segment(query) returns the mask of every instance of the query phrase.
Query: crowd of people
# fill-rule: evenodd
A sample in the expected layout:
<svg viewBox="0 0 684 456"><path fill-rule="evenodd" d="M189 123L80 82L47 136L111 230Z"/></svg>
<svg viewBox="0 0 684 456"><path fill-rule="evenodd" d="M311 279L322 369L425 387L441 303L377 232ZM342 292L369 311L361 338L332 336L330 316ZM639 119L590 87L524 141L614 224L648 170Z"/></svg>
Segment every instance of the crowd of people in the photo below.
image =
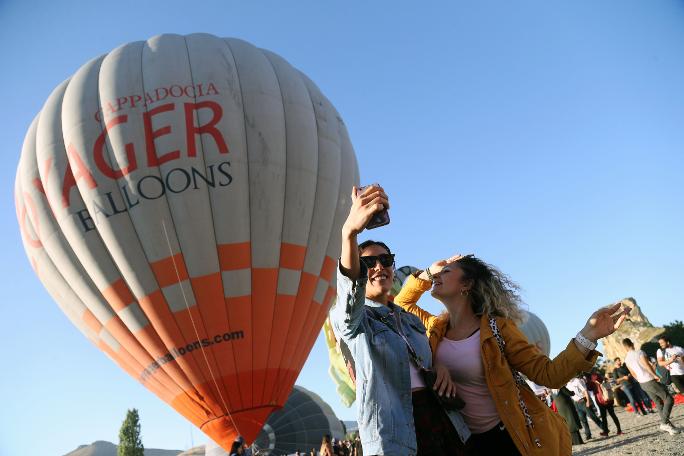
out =
<svg viewBox="0 0 684 456"><path fill-rule="evenodd" d="M318 454L315 449L312 449L310 453L302 453L297 451L294 456L363 456L363 451L360 439L358 435L353 439L337 439L333 438L329 435L325 435L322 440L321 446Z"/></svg>
<svg viewBox="0 0 684 456"><path fill-rule="evenodd" d="M550 409L526 383L525 377L541 386L561 390L578 373L592 370L598 356L597 341L618 329L630 310L619 303L597 310L557 357L550 359L526 339L517 327L522 315L517 285L498 269L473 255L457 255L438 261L408 277L400 293L392 300L390 296L394 275L394 255L387 244L379 241L368 241L358 244L357 237L376 214L390 207L388 198L381 186L373 185L352 193L352 207L342 229L342 250L337 272L337 299L329 315L335 335L348 346L355 364L359 433L364 455L479 455L484 454L571 455L572 440L564 419ZM419 306L418 301L427 290L445 306L442 315L433 315ZM599 413L615 415L606 403Z"/></svg>
<svg viewBox="0 0 684 456"><path fill-rule="evenodd" d="M681 347L673 345L668 335L660 335L658 342L660 346L655 358L650 359L643 350L636 350L633 341L628 338L621 340L626 353L624 364L620 357L614 358L610 376L604 376L595 367L590 373L581 373L567 383L562 389L551 390L532 384L532 388L538 388L537 394L564 417L574 445L585 443L581 437L580 430L584 432L584 440L593 439L588 417L601 430L600 435L607 438L611 430L607 418L609 414L615 426L616 436L623 433L620 421L615 412L615 406L630 406L633 413L639 417L658 412L660 419L659 429L672 435L678 434L679 430L670 422L670 416L674 402L674 394L683 394L682 383L684 376L684 351Z"/></svg>

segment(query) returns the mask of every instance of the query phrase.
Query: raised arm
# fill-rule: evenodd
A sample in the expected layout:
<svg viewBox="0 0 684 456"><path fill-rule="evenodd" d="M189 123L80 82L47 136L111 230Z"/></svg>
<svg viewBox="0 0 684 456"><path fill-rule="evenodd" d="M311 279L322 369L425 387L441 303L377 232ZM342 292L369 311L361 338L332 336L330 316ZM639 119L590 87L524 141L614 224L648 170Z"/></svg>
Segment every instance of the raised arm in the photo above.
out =
<svg viewBox="0 0 684 456"><path fill-rule="evenodd" d="M416 277L412 275L408 277L399 294L394 299L394 303L398 305L408 312L413 314L418 317L427 329L431 321L436 317L429 312L423 309L416 304L424 292L430 290L432 285L431 281L420 278L424 272L422 272L420 276Z"/></svg>
<svg viewBox="0 0 684 456"><path fill-rule="evenodd" d="M538 384L558 389L579 372L591 370L599 353L585 346L578 338L583 338L595 344L597 340L611 334L617 330L630 310L623 309L619 303L598 310L594 312L576 338L572 339L566 348L552 360L543 354L536 346L529 343L513 321L504 319L497 319L497 323L501 321L501 331L506 342L505 351L508 362L516 369Z"/></svg>
<svg viewBox="0 0 684 456"><path fill-rule="evenodd" d="M365 315L363 308L365 301L365 289L367 281L367 267L360 262L357 237L363 230L375 212L389 206L387 196L380 186L373 185L366 188L361 194L357 195L357 187L352 187L352 206L342 230L341 255L338 266L337 279L337 297L335 305L330 309L330 316L334 332L340 337L347 340L360 332L363 326L362 322Z"/></svg>
<svg viewBox="0 0 684 456"><path fill-rule="evenodd" d="M358 279L360 275L360 262L358 248L357 236L363 231L375 212L389 208L389 204L387 196L379 185L372 185L365 188L361 194L357 195L357 187L352 187L352 206L349 214L343 226L342 235L340 266L341 273L352 280Z"/></svg>

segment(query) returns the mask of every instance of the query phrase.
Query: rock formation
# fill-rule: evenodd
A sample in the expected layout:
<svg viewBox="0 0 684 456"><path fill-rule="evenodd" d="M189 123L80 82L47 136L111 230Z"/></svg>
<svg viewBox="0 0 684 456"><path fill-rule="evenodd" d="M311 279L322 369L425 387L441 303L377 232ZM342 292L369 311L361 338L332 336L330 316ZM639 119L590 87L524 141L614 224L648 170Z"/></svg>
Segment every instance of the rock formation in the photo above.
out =
<svg viewBox="0 0 684 456"><path fill-rule="evenodd" d="M643 343L652 341L665 331L663 328L653 326L644 314L634 298L630 297L622 300L622 304L632 308L627 320L623 323L619 330L610 336L602 339L604 357L611 362L615 357L619 357L623 359L626 353L621 342L623 338L630 338L638 350Z"/></svg>
<svg viewBox="0 0 684 456"><path fill-rule="evenodd" d="M117 445L107 441L96 441L89 445L81 445L75 450L68 453L63 456L117 456ZM145 448L144 453L145 456L177 456L180 452L180 450L169 450Z"/></svg>

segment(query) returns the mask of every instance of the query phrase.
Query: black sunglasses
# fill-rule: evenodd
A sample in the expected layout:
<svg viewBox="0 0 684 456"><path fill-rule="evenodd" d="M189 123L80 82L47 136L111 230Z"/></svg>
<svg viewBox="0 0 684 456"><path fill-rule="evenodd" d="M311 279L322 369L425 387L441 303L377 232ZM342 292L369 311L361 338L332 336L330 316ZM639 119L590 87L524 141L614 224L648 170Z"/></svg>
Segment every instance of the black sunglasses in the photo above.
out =
<svg viewBox="0 0 684 456"><path fill-rule="evenodd" d="M394 254L382 254L375 256L361 256L360 258L367 267L367 268L371 268L375 266L375 265L378 260L383 267L388 267L394 264Z"/></svg>

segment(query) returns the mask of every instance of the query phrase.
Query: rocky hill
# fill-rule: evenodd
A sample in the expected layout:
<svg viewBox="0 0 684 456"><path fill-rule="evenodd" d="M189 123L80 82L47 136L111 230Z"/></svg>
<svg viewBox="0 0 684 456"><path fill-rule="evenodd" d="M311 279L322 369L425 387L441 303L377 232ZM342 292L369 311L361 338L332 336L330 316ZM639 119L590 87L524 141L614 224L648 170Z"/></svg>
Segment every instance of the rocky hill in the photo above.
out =
<svg viewBox="0 0 684 456"><path fill-rule="evenodd" d="M63 456L117 456L117 445L106 441L96 441L89 445L80 445L77 449L70 452ZM145 448L144 453L145 456L178 456L181 452L181 450L174 450L152 449Z"/></svg>
<svg viewBox="0 0 684 456"><path fill-rule="evenodd" d="M626 338L630 338L638 350L642 344L653 340L663 333L664 329L660 327L654 327L650 322L633 297L622 299L621 303L632 308L628 318L614 334L601 340L604 347L604 357L609 360L619 357L624 359L625 351L621 343L622 339Z"/></svg>

